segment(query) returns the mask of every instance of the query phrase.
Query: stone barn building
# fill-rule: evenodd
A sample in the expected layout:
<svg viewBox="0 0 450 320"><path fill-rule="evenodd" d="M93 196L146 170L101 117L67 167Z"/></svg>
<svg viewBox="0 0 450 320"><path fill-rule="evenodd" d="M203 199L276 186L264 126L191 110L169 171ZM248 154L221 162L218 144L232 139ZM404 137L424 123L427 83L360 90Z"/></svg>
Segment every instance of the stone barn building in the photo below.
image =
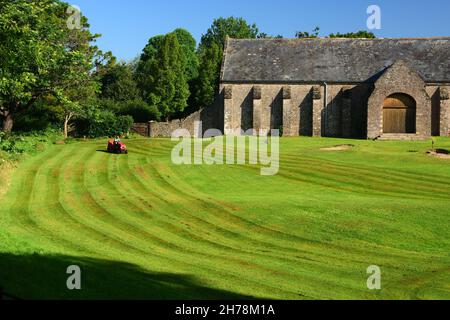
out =
<svg viewBox="0 0 450 320"><path fill-rule="evenodd" d="M218 99L214 107L216 123L223 124L222 130L227 134L239 134L250 129L260 130L281 129L284 136L313 136L380 139L424 139L431 136L450 136L450 38L425 39L257 39L245 40L227 39L225 48Z"/></svg>

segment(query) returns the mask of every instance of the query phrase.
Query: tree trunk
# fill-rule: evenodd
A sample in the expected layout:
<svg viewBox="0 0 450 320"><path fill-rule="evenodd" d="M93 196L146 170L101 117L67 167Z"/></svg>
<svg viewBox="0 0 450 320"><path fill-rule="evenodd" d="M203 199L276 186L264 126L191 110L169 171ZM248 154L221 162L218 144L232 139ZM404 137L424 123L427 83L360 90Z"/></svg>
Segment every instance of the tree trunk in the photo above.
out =
<svg viewBox="0 0 450 320"><path fill-rule="evenodd" d="M68 137L68 122L67 118L64 122L64 138L67 139Z"/></svg>
<svg viewBox="0 0 450 320"><path fill-rule="evenodd" d="M11 132L13 127L14 121L12 114L9 111L7 114L6 112L6 116L4 119L2 129L3 132L9 133Z"/></svg>
<svg viewBox="0 0 450 320"><path fill-rule="evenodd" d="M69 127L69 125L70 117L65 117L64 126L64 138L67 139L68 139Z"/></svg>
<svg viewBox="0 0 450 320"><path fill-rule="evenodd" d="M65 116L64 125L64 138L67 139L68 139L69 127L69 123L73 116L74 115L70 114Z"/></svg>

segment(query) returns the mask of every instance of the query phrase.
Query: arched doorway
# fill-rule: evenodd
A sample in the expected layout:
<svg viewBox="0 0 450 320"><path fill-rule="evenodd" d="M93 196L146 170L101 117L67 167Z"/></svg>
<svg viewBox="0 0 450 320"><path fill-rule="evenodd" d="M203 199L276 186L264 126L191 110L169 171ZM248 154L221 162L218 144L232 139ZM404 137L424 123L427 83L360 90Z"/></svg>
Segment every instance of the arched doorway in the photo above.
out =
<svg viewBox="0 0 450 320"><path fill-rule="evenodd" d="M404 133L411 134L416 133L416 102L411 96L404 94L400 93L396 93L386 98L383 104L383 133Z"/></svg>

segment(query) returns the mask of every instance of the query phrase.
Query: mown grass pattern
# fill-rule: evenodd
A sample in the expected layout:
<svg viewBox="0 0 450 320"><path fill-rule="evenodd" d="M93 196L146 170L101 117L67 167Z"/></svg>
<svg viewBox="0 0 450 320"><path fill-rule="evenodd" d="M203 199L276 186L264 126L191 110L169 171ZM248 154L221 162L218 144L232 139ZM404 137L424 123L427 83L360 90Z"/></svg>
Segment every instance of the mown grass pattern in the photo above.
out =
<svg viewBox="0 0 450 320"><path fill-rule="evenodd" d="M272 177L259 176L259 166L176 166L171 163L170 154L174 144L168 140L128 140L130 155L120 156L104 153L104 141L83 142L54 147L23 162L15 172L9 191L0 202L0 283L10 293L27 298L146 298L154 299L191 298L370 299L415 299L450 298L450 162L426 155L430 142L390 142L350 141L356 147L346 151L324 152L321 148L350 142L345 140L330 139L291 138L281 140L280 173ZM79 293L65 289L65 268L72 263L82 264L86 285ZM368 265L380 265L383 273L382 291L369 291L366 286ZM450 140L442 138L437 143L443 148L450 148Z"/></svg>

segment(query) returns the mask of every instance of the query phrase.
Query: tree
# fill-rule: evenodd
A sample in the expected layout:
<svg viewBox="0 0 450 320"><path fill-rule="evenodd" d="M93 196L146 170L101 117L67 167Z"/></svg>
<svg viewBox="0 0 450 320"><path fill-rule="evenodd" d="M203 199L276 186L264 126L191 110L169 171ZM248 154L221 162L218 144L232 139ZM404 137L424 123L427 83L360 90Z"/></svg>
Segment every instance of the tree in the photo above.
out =
<svg viewBox="0 0 450 320"><path fill-rule="evenodd" d="M219 79L216 75L220 72L222 57L222 51L215 42L212 45L206 48L202 51L202 55L200 59L201 63L199 70L199 76L195 84L196 91L195 92L195 103L199 106L209 106L214 102L214 98L215 94L218 89L219 85Z"/></svg>
<svg viewBox="0 0 450 320"><path fill-rule="evenodd" d="M71 131L71 122L75 117L80 115L82 111L82 106L77 102L75 102L62 96L62 98L60 98L60 106L63 119L63 130L64 138L67 139L70 131Z"/></svg>
<svg viewBox="0 0 450 320"><path fill-rule="evenodd" d="M144 47L143 52L141 55L139 62L142 67L142 63L150 61L154 61L156 59L157 53L160 49L164 40L165 35L158 35L149 39L148 44Z"/></svg>
<svg viewBox="0 0 450 320"><path fill-rule="evenodd" d="M120 63L109 67L103 75L100 80L101 86L101 92L100 97L104 99L109 99L113 100L117 102L123 102L136 100L139 96L139 92L130 66L125 63Z"/></svg>
<svg viewBox="0 0 450 320"><path fill-rule="evenodd" d="M180 55L185 56L178 61L184 65L180 68L183 70L184 80L187 81L188 87L188 104L191 100L189 98L193 89L193 82L198 76L199 61L196 52L196 41L192 35L185 29L179 28L164 36L160 35L150 38L148 43L144 49L142 54L137 64L135 75L136 80L139 88L142 92L146 102L151 103L149 97L153 86L158 80L157 75L154 73L160 63L160 56L159 56L167 36L172 34L177 39L180 52Z"/></svg>
<svg viewBox="0 0 450 320"><path fill-rule="evenodd" d="M198 68L199 62L196 53L196 41L192 35L185 29L179 28L170 33L175 35L181 48L181 50L185 56L185 74L188 81L190 81L198 76ZM144 49L142 54L137 64L136 70L136 74L139 82L145 86L149 76L148 69L152 64L156 63L157 55L162 46L165 36L163 35L159 35L149 39L148 43Z"/></svg>
<svg viewBox="0 0 450 320"><path fill-rule="evenodd" d="M154 62L148 66L149 76L149 86L146 90L146 99L149 104L157 107L161 115L168 121L173 114L183 111L187 105L187 100L190 94L185 70L186 62L186 58L175 34L171 33L165 36L162 40L161 47L157 51Z"/></svg>
<svg viewBox="0 0 450 320"><path fill-rule="evenodd" d="M186 63L185 68L185 72L187 80L188 81L195 79L198 75L199 62L198 57L196 53L197 45L196 41L192 35L188 31L184 29L178 28L171 33L175 34L178 41L185 56L185 61Z"/></svg>
<svg viewBox="0 0 450 320"><path fill-rule="evenodd" d="M99 90L99 85L95 82L90 82L91 85L86 85L79 87L68 88L63 92L57 91L56 94L57 100L59 103L59 108L60 108L63 120L63 126L64 138L67 139L72 126L72 121L79 117L83 115L84 109L95 104L96 96Z"/></svg>
<svg viewBox="0 0 450 320"><path fill-rule="evenodd" d="M148 43L145 47L138 63L136 68L135 77L137 84L144 96L144 99L147 100L148 94L149 89L155 81L155 75L151 73L154 68L157 63L158 65L157 56L158 52L161 50L162 44L164 40L164 35L159 35L149 39Z"/></svg>
<svg viewBox="0 0 450 320"><path fill-rule="evenodd" d="M338 33L329 35L329 38L360 38L375 39L376 37L374 33L363 30L361 30L357 32L351 32L343 34Z"/></svg>
<svg viewBox="0 0 450 320"><path fill-rule="evenodd" d="M71 100L66 94L68 88L80 88L90 84L93 80L91 76L91 71L94 67L93 61L98 52L97 47L90 45L99 36L90 34L87 19L80 14L79 28L68 28L68 4L55 0L30 1L26 0L15 1L2 1L0 8L0 109L0 115L3 119L2 131L8 132L12 130L16 116L27 110L40 98L46 95L54 95L65 101Z"/></svg>
<svg viewBox="0 0 450 320"><path fill-rule="evenodd" d="M135 75L140 61L140 55L137 56L130 61L129 60L128 64L133 74L134 75Z"/></svg>
<svg viewBox="0 0 450 320"><path fill-rule="evenodd" d="M230 17L226 18L222 17L214 20L212 25L202 37L200 44L200 48L201 50L207 47L210 47L214 42L219 48L223 48L227 37L238 39L252 38L256 38L258 34L258 29L255 23L251 25L247 23L245 19L241 18Z"/></svg>
<svg viewBox="0 0 450 320"><path fill-rule="evenodd" d="M315 39L313 38L318 38L320 33L320 29L321 28L317 27L311 32L313 33L298 31L296 32L295 37L301 39L305 39L310 38Z"/></svg>
<svg viewBox="0 0 450 320"><path fill-rule="evenodd" d="M138 99L139 100L129 101L123 104L122 108L119 110L118 114L123 115L127 115L131 116L134 120L134 122L143 123L154 120L159 120L160 116L159 112L156 106L150 106L142 100Z"/></svg>

